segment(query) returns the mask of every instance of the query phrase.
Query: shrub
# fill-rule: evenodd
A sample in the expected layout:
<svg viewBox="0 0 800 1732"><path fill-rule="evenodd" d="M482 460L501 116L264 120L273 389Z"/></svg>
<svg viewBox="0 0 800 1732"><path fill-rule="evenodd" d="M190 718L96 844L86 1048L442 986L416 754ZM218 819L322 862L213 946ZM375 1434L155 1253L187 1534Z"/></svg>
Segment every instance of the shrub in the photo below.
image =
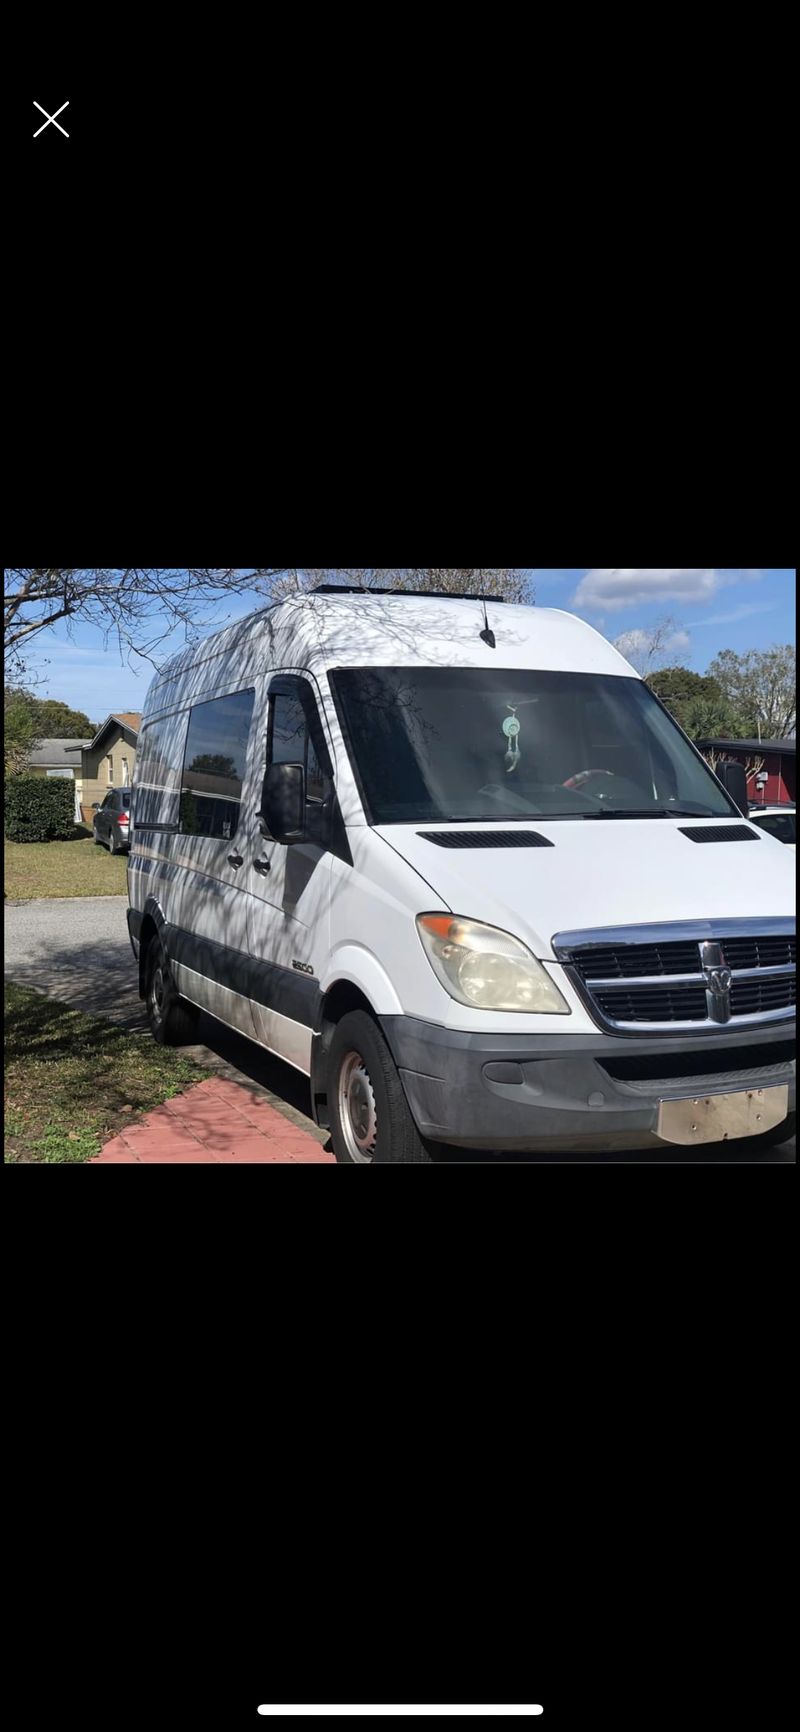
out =
<svg viewBox="0 0 800 1732"><path fill-rule="evenodd" d="M5 785L5 836L13 842L36 842L71 838L74 831L74 780L63 777L42 777L21 774L9 776Z"/></svg>

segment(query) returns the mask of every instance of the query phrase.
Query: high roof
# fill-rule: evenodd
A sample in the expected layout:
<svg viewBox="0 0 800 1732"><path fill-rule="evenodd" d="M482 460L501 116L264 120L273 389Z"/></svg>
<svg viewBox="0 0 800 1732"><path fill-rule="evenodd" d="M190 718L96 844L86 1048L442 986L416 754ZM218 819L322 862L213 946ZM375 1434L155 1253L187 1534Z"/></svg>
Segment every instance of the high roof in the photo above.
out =
<svg viewBox="0 0 800 1732"><path fill-rule="evenodd" d="M435 594L338 590L296 594L225 628L175 655L156 676L148 694L146 710L151 713L229 681L252 678L266 666L304 668L319 676L336 667L380 665L407 666L418 665L562 669L638 678L628 663L598 632L577 617L560 610L460 598ZM495 639L494 647L482 637L487 623Z"/></svg>

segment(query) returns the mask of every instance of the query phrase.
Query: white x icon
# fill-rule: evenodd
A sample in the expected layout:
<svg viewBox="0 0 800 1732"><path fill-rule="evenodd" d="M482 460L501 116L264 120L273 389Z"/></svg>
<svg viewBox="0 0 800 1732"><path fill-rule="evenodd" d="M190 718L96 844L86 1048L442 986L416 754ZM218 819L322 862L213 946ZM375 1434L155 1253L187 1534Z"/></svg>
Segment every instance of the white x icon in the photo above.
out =
<svg viewBox="0 0 800 1732"><path fill-rule="evenodd" d="M66 137L70 136L63 127L59 125L56 116L62 112L70 103L66 102L52 115L47 114L47 112L35 99L33 105L42 113L46 115L45 124L38 129L32 137L36 138L43 132L49 124L53 124Z"/></svg>

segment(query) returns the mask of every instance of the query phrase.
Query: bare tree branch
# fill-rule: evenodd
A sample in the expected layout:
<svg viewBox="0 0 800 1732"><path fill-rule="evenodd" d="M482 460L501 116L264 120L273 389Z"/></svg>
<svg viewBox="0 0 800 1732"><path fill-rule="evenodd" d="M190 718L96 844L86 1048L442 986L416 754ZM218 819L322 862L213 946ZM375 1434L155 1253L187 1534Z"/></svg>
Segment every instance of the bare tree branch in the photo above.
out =
<svg viewBox="0 0 800 1732"><path fill-rule="evenodd" d="M179 626L190 638L218 623L213 612L230 597L252 590L270 600L274 581L285 574L285 568L14 568L4 571L4 649L17 676L24 670L26 653L38 636L60 621L82 621L98 627L106 644L114 631L122 659L135 652L152 659L153 651ZM160 623L154 631L154 615Z"/></svg>

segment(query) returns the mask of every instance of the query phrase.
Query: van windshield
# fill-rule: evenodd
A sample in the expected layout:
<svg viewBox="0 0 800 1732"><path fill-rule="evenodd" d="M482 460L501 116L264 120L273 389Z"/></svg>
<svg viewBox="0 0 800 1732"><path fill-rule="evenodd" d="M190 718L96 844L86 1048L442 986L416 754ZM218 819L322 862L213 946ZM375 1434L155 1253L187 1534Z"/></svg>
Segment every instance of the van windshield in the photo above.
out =
<svg viewBox="0 0 800 1732"><path fill-rule="evenodd" d="M328 677L370 823L541 818L580 819L603 816L739 815L736 808L644 683L635 678L552 671L374 667L333 670Z"/></svg>

